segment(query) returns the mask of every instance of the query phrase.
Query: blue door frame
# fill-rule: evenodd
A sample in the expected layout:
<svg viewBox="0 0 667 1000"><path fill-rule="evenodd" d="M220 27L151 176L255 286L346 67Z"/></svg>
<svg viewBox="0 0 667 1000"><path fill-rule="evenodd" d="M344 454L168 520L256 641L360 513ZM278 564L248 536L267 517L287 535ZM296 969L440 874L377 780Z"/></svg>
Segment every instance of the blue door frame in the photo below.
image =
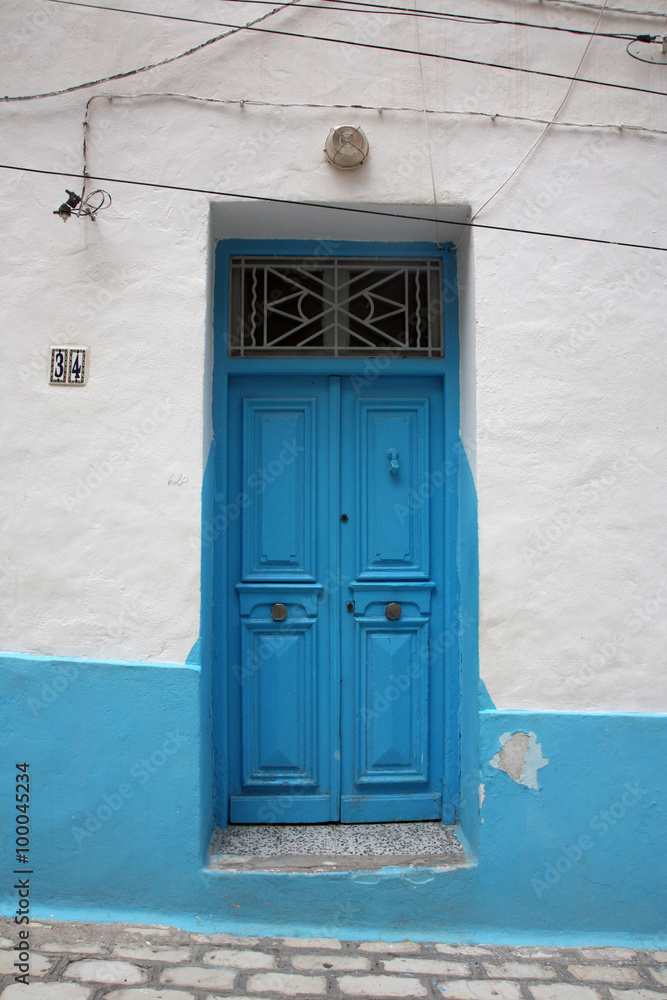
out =
<svg viewBox="0 0 667 1000"><path fill-rule="evenodd" d="M222 827L231 822L319 822L341 818L344 822L441 817L443 822L453 822L458 808L460 651L458 644L459 595L457 565L459 409L458 324L454 251L425 243L336 243L331 250L337 257L442 258L443 269L444 358L438 359L404 358L229 358L227 348L229 309L229 262L231 255L323 256L323 244L309 241L228 241L218 242L216 254L213 416L215 447L214 511L209 511L209 542L214 544L213 655L213 721L216 761L216 822ZM237 569L244 561L240 524L252 501L243 490L243 455L238 436L240 415L260 399L259 412L269 399L292 395L303 400L305 384L311 386L304 396L322 399L315 433L328 436L321 457L320 485L336 480L341 497L321 489L317 508L328 521L347 505L366 517L354 498L365 489L355 464L340 454L340 442L360 433L353 409L403 397L427 399L432 427L428 473L410 483L408 509L424 504L436 513L429 542L433 571L401 572L400 582L373 570L356 578L354 593L345 578L354 561L349 542L352 531L331 542L320 529L313 536L320 568L325 568L328 595L336 591L335 612L339 622L319 618L327 603L313 593L286 589L314 583L274 573L265 592L251 571L241 578ZM279 646L310 649L329 666L324 683L309 693L317 710L318 740L298 752L315 754L317 780L311 790L281 775L277 784L253 760L252 746L242 747L237 727L245 713L246 733L253 729L246 698L252 689L258 699L288 697L291 680L270 657ZM398 738L404 723L413 727L404 749L417 753L416 735L425 697L438 724L428 730L428 781L414 766L399 774L368 769L360 785L359 747L358 698L350 665L374 650L384 650L374 666L369 659L369 677L375 671L387 691L388 678L378 666L389 648L395 651L399 682L415 657L429 665L430 690L400 701L409 715L374 713L378 747L386 749L389 730ZM282 730L265 738L265 762L299 744L286 719ZM270 618L270 608L286 594L290 625L277 647L271 632L280 626ZM268 642L269 653L260 654L269 683L263 693L256 669L243 671L261 642ZM405 610L399 622L386 622L384 606L398 596ZM418 648L427 616L433 652ZM343 594L353 606L348 628L340 613ZM240 790L246 776L254 776L256 786Z"/></svg>

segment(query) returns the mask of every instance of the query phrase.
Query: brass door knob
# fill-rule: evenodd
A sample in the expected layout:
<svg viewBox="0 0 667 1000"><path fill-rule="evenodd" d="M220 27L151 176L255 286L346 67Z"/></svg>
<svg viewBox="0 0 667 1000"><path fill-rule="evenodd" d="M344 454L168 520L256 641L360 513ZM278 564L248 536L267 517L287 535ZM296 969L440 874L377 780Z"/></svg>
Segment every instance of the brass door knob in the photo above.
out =
<svg viewBox="0 0 667 1000"><path fill-rule="evenodd" d="M402 611L401 606L397 603L392 603L387 604L385 611L386 617L391 620L396 620L400 618Z"/></svg>
<svg viewBox="0 0 667 1000"><path fill-rule="evenodd" d="M281 621L285 619L287 614L287 610L285 605L281 603L277 603L272 606L271 611L271 615L274 620Z"/></svg>

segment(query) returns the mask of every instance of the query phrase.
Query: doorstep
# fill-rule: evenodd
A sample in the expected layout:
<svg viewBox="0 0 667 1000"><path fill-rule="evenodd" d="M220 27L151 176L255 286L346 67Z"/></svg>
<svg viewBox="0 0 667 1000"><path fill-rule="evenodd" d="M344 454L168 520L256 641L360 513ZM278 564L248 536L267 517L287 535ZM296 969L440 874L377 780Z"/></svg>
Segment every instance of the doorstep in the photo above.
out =
<svg viewBox="0 0 667 1000"><path fill-rule="evenodd" d="M375 870L392 866L449 869L465 866L470 863L454 826L429 821L364 824L314 824L232 825L214 832L209 849L209 871L287 871L291 872Z"/></svg>

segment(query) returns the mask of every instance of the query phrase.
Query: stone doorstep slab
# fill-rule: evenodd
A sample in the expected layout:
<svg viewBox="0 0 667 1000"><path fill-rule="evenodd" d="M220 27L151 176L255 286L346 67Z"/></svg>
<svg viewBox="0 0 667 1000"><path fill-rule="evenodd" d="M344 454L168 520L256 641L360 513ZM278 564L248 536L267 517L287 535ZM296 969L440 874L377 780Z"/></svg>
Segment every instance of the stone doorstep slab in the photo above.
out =
<svg viewBox="0 0 667 1000"><path fill-rule="evenodd" d="M381 855L374 857L351 855L344 856L326 855L290 855L282 856L230 855L220 854L209 857L208 870L212 871L303 872L344 872L375 871L390 867L413 868L425 868L439 871L456 869L470 864L464 853L457 855L453 854L442 855Z"/></svg>
<svg viewBox="0 0 667 1000"><path fill-rule="evenodd" d="M425 867L446 870L469 864L463 846L456 836L455 827L443 825L435 820L390 824L324 824L232 825L223 830L214 830L209 849L209 870L280 871L352 871L375 870L385 867Z"/></svg>
<svg viewBox="0 0 667 1000"><path fill-rule="evenodd" d="M454 826L443 825L439 820L389 823L348 824L338 823L296 824L233 824L223 829L214 830L211 840L211 853L246 855L277 856L309 854L343 856L413 855L458 853L463 849Z"/></svg>

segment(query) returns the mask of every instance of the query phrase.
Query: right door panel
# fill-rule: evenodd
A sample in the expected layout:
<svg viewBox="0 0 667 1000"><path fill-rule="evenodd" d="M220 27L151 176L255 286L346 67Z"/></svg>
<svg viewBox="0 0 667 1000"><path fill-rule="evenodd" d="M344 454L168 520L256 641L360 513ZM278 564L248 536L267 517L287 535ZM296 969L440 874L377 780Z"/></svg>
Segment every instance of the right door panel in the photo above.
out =
<svg viewBox="0 0 667 1000"><path fill-rule="evenodd" d="M443 658L431 656L430 636L439 635L443 626L443 536L444 514L442 419L442 383L438 378L386 378L344 380L342 389L341 452L342 479L341 576L348 583L350 595L342 625L341 778L341 821L346 822L378 822L440 818L442 810L442 781L444 754Z"/></svg>

